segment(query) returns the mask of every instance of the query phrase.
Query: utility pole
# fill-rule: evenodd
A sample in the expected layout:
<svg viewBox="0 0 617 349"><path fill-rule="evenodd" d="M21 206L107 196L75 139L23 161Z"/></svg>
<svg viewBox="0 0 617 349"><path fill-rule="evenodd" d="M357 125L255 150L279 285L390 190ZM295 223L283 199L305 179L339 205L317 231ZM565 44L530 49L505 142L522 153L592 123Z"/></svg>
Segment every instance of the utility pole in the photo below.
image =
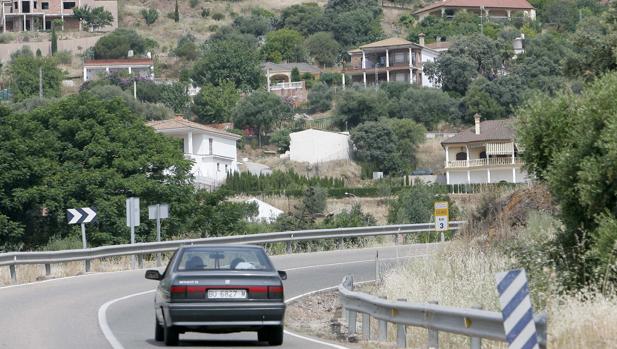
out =
<svg viewBox="0 0 617 349"><path fill-rule="evenodd" d="M39 98L43 98L43 89L42 72L42 67L39 67Z"/></svg>

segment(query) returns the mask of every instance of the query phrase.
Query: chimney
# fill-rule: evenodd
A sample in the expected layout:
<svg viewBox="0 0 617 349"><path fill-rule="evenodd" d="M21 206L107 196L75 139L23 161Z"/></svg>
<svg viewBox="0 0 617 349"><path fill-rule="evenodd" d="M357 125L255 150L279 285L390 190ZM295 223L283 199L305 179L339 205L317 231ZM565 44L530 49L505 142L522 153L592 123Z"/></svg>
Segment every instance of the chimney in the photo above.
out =
<svg viewBox="0 0 617 349"><path fill-rule="evenodd" d="M419 45L421 46L425 46L425 35L424 33L420 33L418 36L419 40Z"/></svg>
<svg viewBox="0 0 617 349"><path fill-rule="evenodd" d="M475 122L475 134L478 135L479 135L481 131L480 126L480 114L476 113L474 116Z"/></svg>

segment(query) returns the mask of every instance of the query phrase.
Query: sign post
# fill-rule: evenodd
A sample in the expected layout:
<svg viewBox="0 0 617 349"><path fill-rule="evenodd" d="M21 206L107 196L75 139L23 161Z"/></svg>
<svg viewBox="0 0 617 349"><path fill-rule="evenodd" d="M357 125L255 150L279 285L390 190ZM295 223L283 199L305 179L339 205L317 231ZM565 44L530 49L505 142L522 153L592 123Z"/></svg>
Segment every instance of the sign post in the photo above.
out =
<svg viewBox="0 0 617 349"><path fill-rule="evenodd" d="M434 203L435 230L441 232L441 240L443 243L444 239L443 231L447 231L449 228L449 216L448 201L438 201Z"/></svg>
<svg viewBox="0 0 617 349"><path fill-rule="evenodd" d="M504 328L509 349L539 349L536 329L533 314L526 274L524 269L516 269L505 272L497 273L496 278L497 288L501 305Z"/></svg>
<svg viewBox="0 0 617 349"><path fill-rule="evenodd" d="M87 249L87 244L85 224L88 223L94 222L97 215L95 208L86 207L84 208L67 209L67 216L68 224L81 224L82 241L83 249ZM90 272L90 261L86 259L85 264L86 272Z"/></svg>
<svg viewBox="0 0 617 349"><path fill-rule="evenodd" d="M139 198L135 197L131 197L126 200L126 210L127 226L130 227L131 233L131 244L135 244L135 227L140 225L140 219ZM132 269L135 269L135 257L133 254L131 257L131 265Z"/></svg>
<svg viewBox="0 0 617 349"><path fill-rule="evenodd" d="M152 205L148 206L149 219L156 219L157 231L157 241L160 242L161 240L161 219L167 219L169 216L169 205L164 203L160 204ZM161 265L161 254L157 252L157 266L160 267Z"/></svg>

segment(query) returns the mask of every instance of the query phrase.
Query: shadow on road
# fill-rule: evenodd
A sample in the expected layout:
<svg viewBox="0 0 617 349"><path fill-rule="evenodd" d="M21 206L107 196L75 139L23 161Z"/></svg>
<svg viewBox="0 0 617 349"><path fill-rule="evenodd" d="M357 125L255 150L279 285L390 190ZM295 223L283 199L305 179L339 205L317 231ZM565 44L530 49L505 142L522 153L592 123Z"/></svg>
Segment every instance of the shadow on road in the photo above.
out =
<svg viewBox="0 0 617 349"><path fill-rule="evenodd" d="M266 347L269 345L265 342L260 342L253 340L202 340L188 339L186 340L180 339L179 344L180 347ZM149 339L145 341L150 345L160 347L165 347L164 342L158 342L153 339Z"/></svg>

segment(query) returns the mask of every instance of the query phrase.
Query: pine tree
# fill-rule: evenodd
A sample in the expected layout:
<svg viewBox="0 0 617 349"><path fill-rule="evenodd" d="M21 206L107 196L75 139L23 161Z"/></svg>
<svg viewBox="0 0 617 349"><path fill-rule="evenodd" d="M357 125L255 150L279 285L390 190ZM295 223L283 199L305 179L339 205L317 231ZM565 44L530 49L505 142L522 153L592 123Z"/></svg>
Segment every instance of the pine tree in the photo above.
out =
<svg viewBox="0 0 617 349"><path fill-rule="evenodd" d="M58 42L57 37L55 26L56 25L52 26L51 39L51 54L54 55L57 51Z"/></svg>

